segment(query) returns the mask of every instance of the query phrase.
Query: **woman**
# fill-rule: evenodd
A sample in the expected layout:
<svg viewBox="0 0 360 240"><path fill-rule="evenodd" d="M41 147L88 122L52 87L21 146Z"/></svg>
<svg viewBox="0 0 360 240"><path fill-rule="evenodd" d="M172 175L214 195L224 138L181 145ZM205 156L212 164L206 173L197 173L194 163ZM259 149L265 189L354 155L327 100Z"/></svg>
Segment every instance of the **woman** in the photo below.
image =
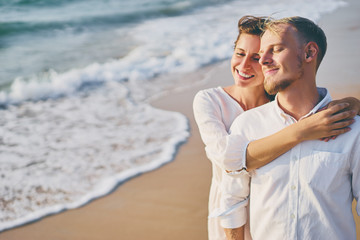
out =
<svg viewBox="0 0 360 240"><path fill-rule="evenodd" d="M261 24L265 21L264 18L245 16L238 21L239 34L235 43L235 49L231 61L231 69L235 84L224 88L220 87L200 91L194 98L194 114L208 157L212 162L212 168L213 174L209 200L209 215L217 215L216 210L220 208L220 199L222 195L220 186L224 170L236 172L244 168L245 164L245 157L239 160L239 156L246 156L246 165L248 170L256 169L270 162L302 141L331 137L347 132L354 116L360 111L360 103L357 99L349 98L333 103L326 109L284 129L277 133L266 138L251 142L248 146L246 140L241 139L241 136L234 136L228 135L228 131L234 119L243 112L269 102L273 99L265 93L263 86L264 78L260 66L258 53L260 45ZM220 225L219 218L208 218L209 239L226 239L224 230ZM234 143L239 146L229 148L238 150L227 154L226 158L222 158L225 149ZM226 230L227 235L232 233Z"/></svg>

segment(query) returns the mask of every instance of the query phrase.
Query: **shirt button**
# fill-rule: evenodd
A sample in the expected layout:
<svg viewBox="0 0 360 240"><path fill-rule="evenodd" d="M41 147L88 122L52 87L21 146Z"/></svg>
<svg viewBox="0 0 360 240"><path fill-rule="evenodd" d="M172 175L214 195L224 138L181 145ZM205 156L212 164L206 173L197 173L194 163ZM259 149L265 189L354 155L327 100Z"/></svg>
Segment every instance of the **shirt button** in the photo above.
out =
<svg viewBox="0 0 360 240"><path fill-rule="evenodd" d="M291 214L291 219L295 219L295 215L293 214Z"/></svg>
<svg viewBox="0 0 360 240"><path fill-rule="evenodd" d="M291 187L292 190L295 190L296 188L295 184L294 186L293 184Z"/></svg>

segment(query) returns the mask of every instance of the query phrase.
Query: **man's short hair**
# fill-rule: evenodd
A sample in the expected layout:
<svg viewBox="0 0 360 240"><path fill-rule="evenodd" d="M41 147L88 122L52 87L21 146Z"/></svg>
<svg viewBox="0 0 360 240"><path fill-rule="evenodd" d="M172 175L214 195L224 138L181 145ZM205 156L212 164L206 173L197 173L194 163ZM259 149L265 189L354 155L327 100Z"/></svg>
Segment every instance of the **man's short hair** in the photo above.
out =
<svg viewBox="0 0 360 240"><path fill-rule="evenodd" d="M327 41L326 36L323 30L319 26L309 19L297 16L290 17L274 20L269 18L264 24L264 31L269 30L276 33L278 28L276 26L280 24L291 24L297 31L299 35L301 40L306 44L309 42L315 42L319 48L319 52L317 58L316 67L318 68L326 52L327 48Z"/></svg>

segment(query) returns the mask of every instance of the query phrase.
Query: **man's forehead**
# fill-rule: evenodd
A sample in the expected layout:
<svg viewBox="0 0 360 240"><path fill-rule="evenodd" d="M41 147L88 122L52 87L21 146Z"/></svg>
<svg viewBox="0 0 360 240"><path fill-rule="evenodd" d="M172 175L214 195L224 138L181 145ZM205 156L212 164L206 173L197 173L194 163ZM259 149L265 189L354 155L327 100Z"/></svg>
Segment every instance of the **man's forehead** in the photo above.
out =
<svg viewBox="0 0 360 240"><path fill-rule="evenodd" d="M273 25L267 29L265 31L263 35L261 36L264 37L266 35L270 35L270 36L274 35L278 37L280 37L285 34L289 32L293 29L292 25L284 23L280 23L275 25Z"/></svg>
<svg viewBox="0 0 360 240"><path fill-rule="evenodd" d="M274 31L267 30L263 35L261 38L260 47L260 52L262 52L264 48L266 48L271 45L273 45L280 44L282 41L281 35L283 35L283 34L272 32Z"/></svg>
<svg viewBox="0 0 360 240"><path fill-rule="evenodd" d="M292 25L284 23L280 23L280 24L275 25L265 31L261 38L261 49L264 45L273 44L280 44L282 41L283 43L284 38L290 34L295 30Z"/></svg>

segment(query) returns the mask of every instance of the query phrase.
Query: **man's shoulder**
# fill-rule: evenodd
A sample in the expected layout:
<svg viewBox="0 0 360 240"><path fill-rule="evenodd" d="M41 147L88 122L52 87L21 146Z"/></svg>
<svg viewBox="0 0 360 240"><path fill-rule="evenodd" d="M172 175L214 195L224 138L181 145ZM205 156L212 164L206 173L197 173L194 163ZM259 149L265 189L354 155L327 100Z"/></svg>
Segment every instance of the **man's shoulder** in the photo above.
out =
<svg viewBox="0 0 360 240"><path fill-rule="evenodd" d="M355 122L351 125L350 124L351 131L349 131L360 136L360 116L355 116L355 119L354 117Z"/></svg>
<svg viewBox="0 0 360 240"><path fill-rule="evenodd" d="M328 145L330 146L326 149L328 149L335 152L344 153L353 151L354 149L358 149L360 142L360 117L356 115L355 120L355 122L349 126L351 130L343 134L338 135L335 140L332 140L323 145L325 146Z"/></svg>
<svg viewBox="0 0 360 240"><path fill-rule="evenodd" d="M360 124L360 116L358 115L356 115L354 119L356 120L354 121L359 123L357 124Z"/></svg>
<svg viewBox="0 0 360 240"><path fill-rule="evenodd" d="M345 149L348 144L352 142L356 145L360 143L360 117L358 116L357 116L353 119L355 119L355 122L349 126L351 130L343 134L340 134L335 140L327 142L327 144L333 144L337 146L342 146L343 149Z"/></svg>
<svg viewBox="0 0 360 240"><path fill-rule="evenodd" d="M349 126L351 129L350 133L351 132L353 131L353 130L358 133L360 133L360 115L359 117L358 115L354 117L354 121L355 119L354 123Z"/></svg>

